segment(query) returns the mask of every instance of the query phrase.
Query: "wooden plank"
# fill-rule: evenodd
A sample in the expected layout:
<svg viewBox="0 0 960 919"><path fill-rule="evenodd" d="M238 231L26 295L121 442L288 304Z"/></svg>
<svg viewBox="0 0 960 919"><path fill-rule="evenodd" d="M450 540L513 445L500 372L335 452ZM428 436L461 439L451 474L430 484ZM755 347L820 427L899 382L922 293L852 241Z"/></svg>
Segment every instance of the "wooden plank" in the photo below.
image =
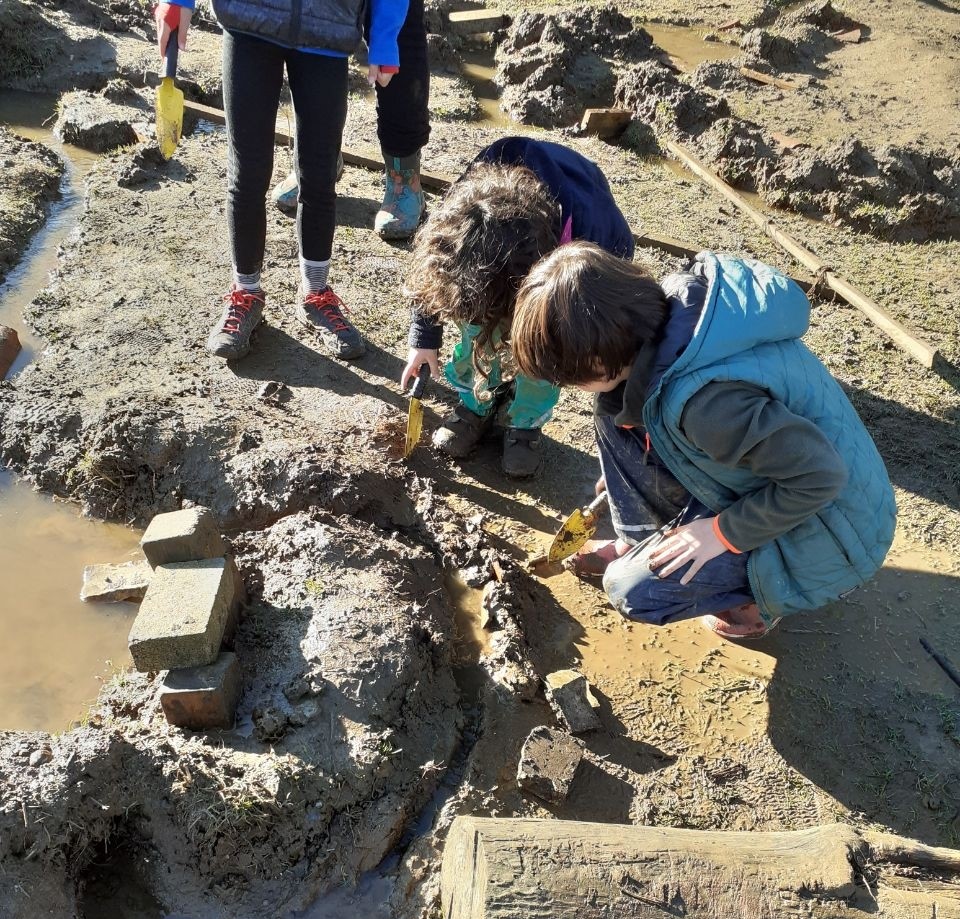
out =
<svg viewBox="0 0 960 919"><path fill-rule="evenodd" d="M832 37L841 42L848 43L860 43L862 36L862 29L858 27L850 30L832 33Z"/></svg>
<svg viewBox="0 0 960 919"><path fill-rule="evenodd" d="M376 154L366 155L344 147L342 152L344 163L376 171L383 171L385 167L382 157ZM185 111L189 111L209 121L222 125L226 123L225 114L222 110L185 99L184 105ZM428 170L421 170L421 184L426 188L436 191L445 191L455 179L451 176L435 173ZM275 129L275 139L277 143L288 146L293 144L293 137L287 132L280 129Z"/></svg>
<svg viewBox="0 0 960 919"><path fill-rule="evenodd" d="M824 284L862 312L897 345L930 370L941 361L938 350L918 337L848 281L836 273L819 258L792 236L779 228L766 214L752 205L677 141L667 141L665 145L668 151L724 197L746 214L773 240L817 276L822 277Z"/></svg>
<svg viewBox="0 0 960 919"><path fill-rule="evenodd" d="M458 34L467 35L492 32L505 27L508 23L507 17L499 11L488 9L479 9L448 13L448 21L452 30Z"/></svg>
<svg viewBox="0 0 960 919"><path fill-rule="evenodd" d="M783 149L790 150L809 147L809 143L800 139L783 133L773 132L771 136Z"/></svg>
<svg viewBox="0 0 960 919"><path fill-rule="evenodd" d="M774 86L787 91L794 91L802 87L802 84L776 77L745 67L740 67L738 72L742 75L753 81Z"/></svg>
<svg viewBox="0 0 960 919"><path fill-rule="evenodd" d="M886 878L883 853L871 848L869 836L841 823L786 832L709 831L554 820L476 818L463 816L455 818L445 844L440 880L442 915L447 919L653 919L680 915L690 919L753 919L760 916L782 919L845 919L868 912L873 919L917 919L922 916L958 916L960 884L954 882L908 892L893 890L888 899L883 882ZM867 897L857 865L866 864L878 871L880 884L872 889L868 911L851 906L851 898ZM960 852L936 849L939 864L950 871L960 857ZM899 840L908 851L919 845L910 840Z"/></svg>
<svg viewBox="0 0 960 919"><path fill-rule="evenodd" d="M631 110L618 108L587 108L584 113L580 127L585 134L596 136L602 139L610 139L622 133L634 116Z"/></svg>
<svg viewBox="0 0 960 919"><path fill-rule="evenodd" d="M718 31L727 31L735 29L742 28L742 24L740 19L733 19L725 22L716 27Z"/></svg>

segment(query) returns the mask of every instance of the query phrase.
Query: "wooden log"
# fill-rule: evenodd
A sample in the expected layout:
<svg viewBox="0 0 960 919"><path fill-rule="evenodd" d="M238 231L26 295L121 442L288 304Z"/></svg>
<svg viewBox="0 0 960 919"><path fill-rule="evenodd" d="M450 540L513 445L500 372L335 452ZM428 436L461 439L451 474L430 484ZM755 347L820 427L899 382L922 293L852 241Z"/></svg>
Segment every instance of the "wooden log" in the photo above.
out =
<svg viewBox="0 0 960 919"><path fill-rule="evenodd" d="M858 869L872 858L871 846L853 828L839 824L789 832L721 832L561 821L460 817L454 821L447 839L441 871L441 899L444 919L638 919L680 916L692 919L902 919L960 917L960 883L914 884L914 889L881 875L879 888L868 889Z"/></svg>
<svg viewBox="0 0 960 919"><path fill-rule="evenodd" d="M493 32L507 26L507 17L499 11L488 9L478 9L448 13L448 21L452 30L458 34L469 35Z"/></svg>
<svg viewBox="0 0 960 919"><path fill-rule="evenodd" d="M752 205L682 145L675 141L666 141L667 150L704 181L750 217L768 236L800 262L816 276L822 277L824 284L858 309L890 337L893 342L930 370L941 361L938 350L915 335L851 283L833 271L829 266L792 236L779 228L766 214Z"/></svg>
<svg viewBox="0 0 960 919"><path fill-rule="evenodd" d="M784 90L790 91L794 91L802 87L802 84L776 77L745 67L740 67L738 72L742 75L753 81L771 85Z"/></svg>
<svg viewBox="0 0 960 919"><path fill-rule="evenodd" d="M610 139L622 133L634 116L630 109L610 108L587 108L584 113L580 127L585 134L596 136L602 139Z"/></svg>
<svg viewBox="0 0 960 919"><path fill-rule="evenodd" d="M385 165L380 155L366 155L345 147L342 151L344 161L346 164L383 172ZM214 123L222 125L226 123L225 114L222 110L185 99L184 109ZM454 180L453 177L421 170L421 182L424 187L437 191L445 191ZM278 144L293 145L293 135L280 129L275 129L275 139Z"/></svg>

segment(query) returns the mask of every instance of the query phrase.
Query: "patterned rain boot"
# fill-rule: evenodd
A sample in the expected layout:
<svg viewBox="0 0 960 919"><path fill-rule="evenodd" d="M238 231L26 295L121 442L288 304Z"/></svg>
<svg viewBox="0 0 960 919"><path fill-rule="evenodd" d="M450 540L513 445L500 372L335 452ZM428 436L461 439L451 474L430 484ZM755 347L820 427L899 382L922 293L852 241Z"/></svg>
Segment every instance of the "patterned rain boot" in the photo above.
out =
<svg viewBox="0 0 960 919"><path fill-rule="evenodd" d="M406 239L413 235L419 224L425 210L425 202L420 180L420 152L403 158L383 154L386 165L385 184L385 194L382 206L375 218L375 230L383 239Z"/></svg>

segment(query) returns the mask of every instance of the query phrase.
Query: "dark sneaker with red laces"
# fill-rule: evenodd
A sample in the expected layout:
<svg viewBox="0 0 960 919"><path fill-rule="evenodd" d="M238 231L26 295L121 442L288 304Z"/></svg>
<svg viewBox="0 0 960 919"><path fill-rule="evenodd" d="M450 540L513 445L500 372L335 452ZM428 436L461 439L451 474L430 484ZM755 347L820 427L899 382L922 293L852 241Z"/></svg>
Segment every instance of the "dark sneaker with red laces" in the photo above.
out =
<svg viewBox="0 0 960 919"><path fill-rule="evenodd" d="M265 296L262 291L251 291L232 285L227 294L223 297L224 307L222 315L211 331L206 347L209 352L216 356L229 360L242 358L249 352L251 335L262 319Z"/></svg>
<svg viewBox="0 0 960 919"><path fill-rule="evenodd" d="M342 359L356 359L366 352L366 346L359 332L343 315L347 308L331 288L327 287L324 291L304 294L301 289L296 312L298 319L315 330L320 336L327 349L336 356Z"/></svg>

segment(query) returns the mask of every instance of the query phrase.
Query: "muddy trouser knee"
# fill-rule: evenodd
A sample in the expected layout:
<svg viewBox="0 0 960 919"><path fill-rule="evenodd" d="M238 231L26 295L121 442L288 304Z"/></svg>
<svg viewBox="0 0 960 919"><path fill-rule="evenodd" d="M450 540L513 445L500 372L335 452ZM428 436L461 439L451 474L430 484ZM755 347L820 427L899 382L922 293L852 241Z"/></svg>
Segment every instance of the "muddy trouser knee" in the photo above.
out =
<svg viewBox="0 0 960 919"><path fill-rule="evenodd" d="M705 517L713 517L714 513L692 497L689 503L677 517L608 567L603 580L603 586L612 605L627 618L656 625L720 612L755 601L749 586L747 567L750 553L725 552L705 564L687 585L679 582L688 569L689 564L663 578L650 569L649 556L662 540L665 531Z"/></svg>
<svg viewBox="0 0 960 919"><path fill-rule="evenodd" d="M636 545L680 513L687 504L691 496L653 452L647 449L645 431L639 428L619 428L611 416L595 416L597 442L602 474L605 479L613 528L620 539Z"/></svg>
<svg viewBox="0 0 960 919"><path fill-rule="evenodd" d="M459 324L462 339L455 347L451 358L445 366L445 377L455 389L466 408L478 415L484 416L496 407L495 391L503 384L500 355L495 355L491 363L489 375L479 388L479 393L475 387L476 373L472 361L475 340L481 330L480 326L469 324ZM560 390L552 384L518 374L515 378L514 394L507 410L511 426L524 429L538 428L549 421L560 396Z"/></svg>

